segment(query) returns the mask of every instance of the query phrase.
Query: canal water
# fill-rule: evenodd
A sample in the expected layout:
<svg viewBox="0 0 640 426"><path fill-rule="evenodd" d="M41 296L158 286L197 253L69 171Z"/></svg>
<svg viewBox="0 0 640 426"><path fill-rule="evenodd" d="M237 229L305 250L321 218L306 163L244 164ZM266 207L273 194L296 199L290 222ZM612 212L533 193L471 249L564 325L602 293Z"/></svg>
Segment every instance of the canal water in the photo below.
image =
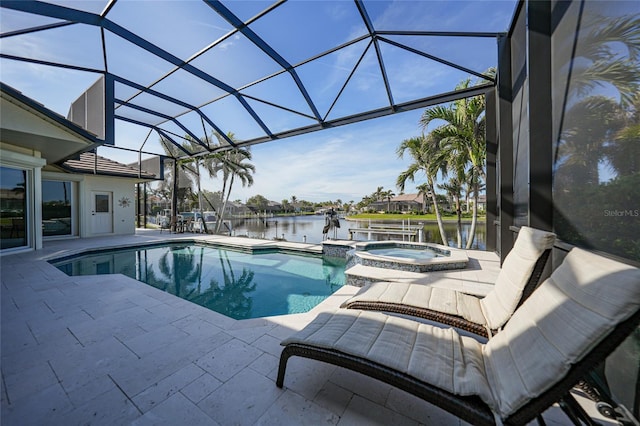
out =
<svg viewBox="0 0 640 426"><path fill-rule="evenodd" d="M323 239L323 229L325 225L325 217L318 215L302 216L275 217L264 219L246 219L233 221L233 235L266 239L283 238L288 241L297 242L320 243ZM330 229L327 235L330 239L350 239L349 228L367 228L370 222L378 224L383 223L398 225L397 221L386 221L353 220L339 219L340 228ZM441 243L437 223L425 223L423 230L423 242L432 242ZM485 250L486 245L486 231L484 222L479 222L476 231L473 249ZM445 223L445 229L450 246L456 247L456 223ZM371 240L402 240L402 236L393 236L381 234L373 234ZM463 248L471 227L470 223L462 223ZM365 233L354 233L353 239L359 241L367 240L369 236ZM418 224L417 220L410 222L412 227ZM406 226L410 221L405 221Z"/></svg>

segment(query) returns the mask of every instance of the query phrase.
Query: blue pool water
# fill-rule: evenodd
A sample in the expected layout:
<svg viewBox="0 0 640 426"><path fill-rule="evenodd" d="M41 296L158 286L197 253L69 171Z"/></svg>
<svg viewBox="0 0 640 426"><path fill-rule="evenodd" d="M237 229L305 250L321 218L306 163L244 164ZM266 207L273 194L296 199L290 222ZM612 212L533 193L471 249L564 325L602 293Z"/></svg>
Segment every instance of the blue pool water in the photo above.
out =
<svg viewBox="0 0 640 426"><path fill-rule="evenodd" d="M425 249L417 249L394 247L389 248L367 249L366 252L374 255L394 257L398 258L415 259L419 260L430 259L441 256L433 250Z"/></svg>
<svg viewBox="0 0 640 426"><path fill-rule="evenodd" d="M235 319L242 319L307 312L322 301L345 283L345 260L341 258L285 253L272 250L265 250L252 253L210 246L173 244L167 245L125 250L113 250L72 258L52 264L70 276L120 273Z"/></svg>

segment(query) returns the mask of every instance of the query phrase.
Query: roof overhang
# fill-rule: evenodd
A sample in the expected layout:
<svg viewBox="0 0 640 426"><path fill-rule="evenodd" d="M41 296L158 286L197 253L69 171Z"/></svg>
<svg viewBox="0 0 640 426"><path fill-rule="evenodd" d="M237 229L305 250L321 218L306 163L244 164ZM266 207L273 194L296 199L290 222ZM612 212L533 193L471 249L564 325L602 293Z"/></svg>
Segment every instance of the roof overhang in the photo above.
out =
<svg viewBox="0 0 640 426"><path fill-rule="evenodd" d="M68 120L6 85L0 83L0 142L40 152L41 156L50 164L61 161L76 155L81 152L92 150L103 143L96 137Z"/></svg>

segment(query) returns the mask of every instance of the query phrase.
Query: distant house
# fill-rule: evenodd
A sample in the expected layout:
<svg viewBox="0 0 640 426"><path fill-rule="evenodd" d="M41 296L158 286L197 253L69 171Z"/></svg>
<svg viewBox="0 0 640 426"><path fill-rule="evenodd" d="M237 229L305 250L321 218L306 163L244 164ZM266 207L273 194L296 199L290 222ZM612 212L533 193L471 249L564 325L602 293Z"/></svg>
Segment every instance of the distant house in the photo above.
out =
<svg viewBox="0 0 640 426"><path fill-rule="evenodd" d="M227 204L225 214L228 215L235 215L235 216L248 214L252 212L251 211L245 204L229 201Z"/></svg>
<svg viewBox="0 0 640 426"><path fill-rule="evenodd" d="M389 200L382 200L369 204L369 210L380 211L403 212L422 212L425 206L423 203L424 198L423 194L403 194L393 197Z"/></svg>
<svg viewBox="0 0 640 426"><path fill-rule="evenodd" d="M282 211L283 208L281 203L280 203L273 201L268 201L267 205L266 210L268 213L274 213Z"/></svg>
<svg viewBox="0 0 640 426"><path fill-rule="evenodd" d="M390 203L392 211L407 212L422 212L426 206L425 206L424 202L425 200L424 196L421 192L420 194L402 194L392 198Z"/></svg>
<svg viewBox="0 0 640 426"><path fill-rule="evenodd" d="M486 211L486 194L480 194L478 197L478 212L482 212ZM473 198L469 198L469 208L471 211L474 202Z"/></svg>
<svg viewBox="0 0 640 426"><path fill-rule="evenodd" d="M40 249L45 239L72 237L87 237L96 235L129 234L134 232L134 183L154 179L151 175L140 175L138 171L89 153L103 143L96 136L9 86L0 83L0 254L26 249Z"/></svg>

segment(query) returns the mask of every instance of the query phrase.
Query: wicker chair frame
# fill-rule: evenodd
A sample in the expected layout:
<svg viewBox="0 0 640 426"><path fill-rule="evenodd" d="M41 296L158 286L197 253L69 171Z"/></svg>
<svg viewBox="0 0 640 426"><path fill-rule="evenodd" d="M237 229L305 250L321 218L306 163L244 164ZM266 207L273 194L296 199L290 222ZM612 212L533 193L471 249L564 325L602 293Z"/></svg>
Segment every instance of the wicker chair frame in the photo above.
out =
<svg viewBox="0 0 640 426"><path fill-rule="evenodd" d="M297 356L321 361L349 369L382 381L416 396L441 408L474 425L495 425L494 415L489 408L479 397L456 395L406 374L367 359L351 355L335 350L297 343L292 343L285 346L281 354L276 384L279 388L283 388L287 362L290 357ZM539 396L530 400L522 407L507 418L502 420L505 425L520 425L525 424L537 417L550 406L564 398L575 384L619 346L626 337L630 335L640 323L640 309L628 319L620 323L592 350L570 368L567 374L556 382L549 384L549 389Z"/></svg>
<svg viewBox="0 0 640 426"><path fill-rule="evenodd" d="M350 309L355 309L390 312L422 318L468 331L475 334L487 338L491 336L488 330L484 325L470 321L458 316L437 311L426 308L403 304L374 301L353 301L343 307ZM527 299L540 283L540 279L552 250L548 249L543 252L536 262L529 278L523 289L522 296L517 306L518 307ZM491 335L497 334L498 330L491 330Z"/></svg>

